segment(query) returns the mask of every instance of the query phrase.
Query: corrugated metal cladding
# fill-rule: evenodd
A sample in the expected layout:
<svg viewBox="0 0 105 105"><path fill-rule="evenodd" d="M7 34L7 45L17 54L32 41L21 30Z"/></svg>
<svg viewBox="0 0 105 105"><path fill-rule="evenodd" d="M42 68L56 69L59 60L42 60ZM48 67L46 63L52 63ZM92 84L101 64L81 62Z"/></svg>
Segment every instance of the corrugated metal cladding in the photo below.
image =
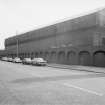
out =
<svg viewBox="0 0 105 105"><path fill-rule="evenodd" d="M19 55L21 58L28 57L32 57L30 58L37 57L42 57L47 60L48 60L49 63L56 63L72 65L81 65L94 66L98 66L105 67L105 47L104 43L105 37L105 27L104 29L105 23L105 9L98 11L87 15L68 20L58 23L48 26L38 29L28 32L21 34L20 35L8 38L5 40L5 44L7 55L10 56L14 57L16 56L17 48L17 42L18 40L19 50Z"/></svg>

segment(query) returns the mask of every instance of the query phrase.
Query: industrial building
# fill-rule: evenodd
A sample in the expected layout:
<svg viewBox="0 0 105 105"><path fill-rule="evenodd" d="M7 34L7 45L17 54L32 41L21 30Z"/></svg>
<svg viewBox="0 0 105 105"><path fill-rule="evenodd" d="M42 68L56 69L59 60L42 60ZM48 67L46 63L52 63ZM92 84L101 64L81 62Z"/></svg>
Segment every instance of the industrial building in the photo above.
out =
<svg viewBox="0 0 105 105"><path fill-rule="evenodd" d="M86 15L67 20L57 23L28 32L12 37L6 39L5 42L5 55L13 57L17 56L17 48L18 50L18 56L22 58L27 57L32 57L30 58L37 57L42 57L48 61L50 63L55 63L71 65L77 65L96 66L105 67L105 9L103 9Z"/></svg>

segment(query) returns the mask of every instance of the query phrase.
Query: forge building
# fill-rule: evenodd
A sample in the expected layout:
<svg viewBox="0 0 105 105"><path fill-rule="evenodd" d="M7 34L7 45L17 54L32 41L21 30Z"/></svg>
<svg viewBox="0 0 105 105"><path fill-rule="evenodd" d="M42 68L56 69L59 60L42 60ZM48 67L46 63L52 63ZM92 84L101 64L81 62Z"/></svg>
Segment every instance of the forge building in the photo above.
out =
<svg viewBox="0 0 105 105"><path fill-rule="evenodd" d="M6 55L9 56L15 57L17 53L17 46L18 48L19 57L23 58L26 57L32 57L30 58L37 57L42 57L47 60L51 63L56 63L72 65L81 65L94 66L98 66L105 67L105 9L92 13L88 14L87 15L78 17L71 19L58 23L48 26L38 29L29 32L23 33L23 34L8 38L5 41ZM18 43L18 47L17 45Z"/></svg>

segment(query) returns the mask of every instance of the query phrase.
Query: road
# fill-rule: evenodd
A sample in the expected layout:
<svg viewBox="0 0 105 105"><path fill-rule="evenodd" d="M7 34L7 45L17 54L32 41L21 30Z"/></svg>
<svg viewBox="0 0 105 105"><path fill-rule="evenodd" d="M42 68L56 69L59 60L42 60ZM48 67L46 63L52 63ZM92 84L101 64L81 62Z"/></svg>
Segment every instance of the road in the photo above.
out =
<svg viewBox="0 0 105 105"><path fill-rule="evenodd" d="M0 105L105 105L105 74L81 71L67 69L63 69L48 67L42 67L26 65L12 63L8 62L0 61Z"/></svg>

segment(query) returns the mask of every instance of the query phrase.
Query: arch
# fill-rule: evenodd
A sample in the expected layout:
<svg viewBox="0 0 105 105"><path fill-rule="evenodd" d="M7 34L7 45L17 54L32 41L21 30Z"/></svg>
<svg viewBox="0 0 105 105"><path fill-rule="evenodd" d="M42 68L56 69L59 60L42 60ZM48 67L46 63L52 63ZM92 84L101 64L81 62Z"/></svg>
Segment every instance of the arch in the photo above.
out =
<svg viewBox="0 0 105 105"><path fill-rule="evenodd" d="M25 57L27 58L28 56L27 55L29 54L25 53Z"/></svg>
<svg viewBox="0 0 105 105"><path fill-rule="evenodd" d="M17 57L17 54L15 52L15 57Z"/></svg>
<svg viewBox="0 0 105 105"><path fill-rule="evenodd" d="M43 58L43 52L42 51L39 53L41 58L42 56Z"/></svg>
<svg viewBox="0 0 105 105"><path fill-rule="evenodd" d="M49 58L49 52L45 52L45 60L47 60L48 62Z"/></svg>
<svg viewBox="0 0 105 105"><path fill-rule="evenodd" d="M18 56L21 57L21 53L19 53Z"/></svg>
<svg viewBox="0 0 105 105"><path fill-rule="evenodd" d="M51 62L55 63L56 61L56 52L54 51L52 52L51 53L51 57L50 58Z"/></svg>
<svg viewBox="0 0 105 105"><path fill-rule="evenodd" d="M35 54L35 57L38 57L39 55L37 51Z"/></svg>
<svg viewBox="0 0 105 105"><path fill-rule="evenodd" d="M27 57L27 53L25 53L25 57Z"/></svg>
<svg viewBox="0 0 105 105"><path fill-rule="evenodd" d="M87 51L81 51L79 54L79 64L82 65L88 66L91 65L91 56L89 52Z"/></svg>
<svg viewBox="0 0 105 105"><path fill-rule="evenodd" d="M101 67L105 67L105 51L95 51L97 52L93 53L93 65L96 66Z"/></svg>
<svg viewBox="0 0 105 105"><path fill-rule="evenodd" d="M30 57L30 53L27 53L27 57L29 58Z"/></svg>
<svg viewBox="0 0 105 105"><path fill-rule="evenodd" d="M34 52L31 52L31 58L34 58Z"/></svg>
<svg viewBox="0 0 105 105"><path fill-rule="evenodd" d="M60 51L58 54L58 63L63 64L66 62L65 59L65 52L64 51Z"/></svg>
<svg viewBox="0 0 105 105"><path fill-rule="evenodd" d="M69 51L67 54L67 64L71 64L72 65L76 64L76 52L72 51Z"/></svg>
<svg viewBox="0 0 105 105"><path fill-rule="evenodd" d="M25 58L25 55L24 52L22 57Z"/></svg>
<svg viewBox="0 0 105 105"><path fill-rule="evenodd" d="M24 53L24 59L26 57L26 53Z"/></svg>
<svg viewBox="0 0 105 105"><path fill-rule="evenodd" d="M22 60L24 56L23 57L23 53L22 54L21 52L20 57Z"/></svg>

